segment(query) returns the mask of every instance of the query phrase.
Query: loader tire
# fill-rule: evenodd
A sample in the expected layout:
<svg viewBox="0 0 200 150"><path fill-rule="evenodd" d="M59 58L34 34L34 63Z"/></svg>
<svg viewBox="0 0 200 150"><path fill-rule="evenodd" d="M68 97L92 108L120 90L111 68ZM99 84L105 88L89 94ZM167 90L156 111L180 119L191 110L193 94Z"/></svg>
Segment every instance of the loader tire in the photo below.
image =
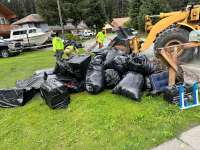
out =
<svg viewBox="0 0 200 150"><path fill-rule="evenodd" d="M180 28L174 27L173 28L169 28L165 30L161 33L160 33L156 39L155 43L154 44L154 51L156 56L159 56L159 51L156 49L159 48L169 46L180 44L187 43L189 42L189 31ZM178 52L178 62L188 62L192 60L193 58L195 49L193 48L189 48L191 49L186 49Z"/></svg>

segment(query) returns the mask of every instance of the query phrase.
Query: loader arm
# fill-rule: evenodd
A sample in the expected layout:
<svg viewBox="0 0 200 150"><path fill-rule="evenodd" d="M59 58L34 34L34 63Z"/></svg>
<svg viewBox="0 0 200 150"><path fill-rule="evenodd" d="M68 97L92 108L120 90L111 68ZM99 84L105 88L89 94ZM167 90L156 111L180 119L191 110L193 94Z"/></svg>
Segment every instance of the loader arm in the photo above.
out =
<svg viewBox="0 0 200 150"><path fill-rule="evenodd" d="M168 17L164 18L154 25L151 30L150 33L149 33L147 38L142 46L140 50L140 52L142 52L146 50L152 45L156 38L159 33L160 33L171 25L178 22L185 20L188 16L189 15L188 12L178 12Z"/></svg>

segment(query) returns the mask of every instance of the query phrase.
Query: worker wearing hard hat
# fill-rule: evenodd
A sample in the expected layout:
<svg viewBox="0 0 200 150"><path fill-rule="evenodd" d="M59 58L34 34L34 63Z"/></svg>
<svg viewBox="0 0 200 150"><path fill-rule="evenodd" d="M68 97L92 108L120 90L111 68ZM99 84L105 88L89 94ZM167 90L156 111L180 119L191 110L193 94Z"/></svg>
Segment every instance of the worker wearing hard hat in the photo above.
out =
<svg viewBox="0 0 200 150"><path fill-rule="evenodd" d="M64 54L64 42L58 35L58 33L54 34L56 35L53 35L52 43L53 47L53 51L55 52L56 59L59 60L61 59L63 54Z"/></svg>
<svg viewBox="0 0 200 150"><path fill-rule="evenodd" d="M99 45L99 48L103 48L104 47L104 43L106 39L106 32L104 30L99 32L98 33L96 36L96 41Z"/></svg>

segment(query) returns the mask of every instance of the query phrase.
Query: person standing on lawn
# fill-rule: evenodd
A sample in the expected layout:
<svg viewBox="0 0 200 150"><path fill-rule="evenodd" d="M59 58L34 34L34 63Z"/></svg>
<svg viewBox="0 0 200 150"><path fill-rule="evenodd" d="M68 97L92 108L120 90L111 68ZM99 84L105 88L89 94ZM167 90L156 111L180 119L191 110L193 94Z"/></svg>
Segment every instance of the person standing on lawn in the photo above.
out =
<svg viewBox="0 0 200 150"><path fill-rule="evenodd" d="M103 48L104 47L104 43L106 39L106 34L105 30L98 32L98 34L96 36L96 42L99 44L99 48Z"/></svg>
<svg viewBox="0 0 200 150"><path fill-rule="evenodd" d="M64 55L64 42L58 35L58 31L53 37L52 41L53 49L54 53L55 51L56 60L61 60L62 58L63 53Z"/></svg>

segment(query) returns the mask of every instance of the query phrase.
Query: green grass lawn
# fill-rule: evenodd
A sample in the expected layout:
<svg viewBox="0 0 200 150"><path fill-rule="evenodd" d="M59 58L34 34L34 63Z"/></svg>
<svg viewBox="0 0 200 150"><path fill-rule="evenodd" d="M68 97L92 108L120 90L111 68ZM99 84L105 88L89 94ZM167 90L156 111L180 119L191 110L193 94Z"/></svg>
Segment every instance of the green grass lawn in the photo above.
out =
<svg viewBox="0 0 200 150"><path fill-rule="evenodd" d="M200 108L195 108L181 113L178 107L167 103L160 97L152 97L144 96L141 103L136 102L124 97L111 94L111 91L107 90L98 95L91 95L85 92L77 94L71 95L71 103L67 109L61 110L51 110L44 102L38 94L36 97L23 107L11 109L0 109L0 149L3 150L48 150L62 150L75 149L79 150L114 149L126 149L143 150L149 149L169 139L174 137L186 129L195 125L200 124ZM6 59L0 59L0 88L15 87L15 81L19 79L30 77L35 70L44 68L53 67L55 62L52 52L46 51L38 51L34 52L24 53L22 55Z"/></svg>

